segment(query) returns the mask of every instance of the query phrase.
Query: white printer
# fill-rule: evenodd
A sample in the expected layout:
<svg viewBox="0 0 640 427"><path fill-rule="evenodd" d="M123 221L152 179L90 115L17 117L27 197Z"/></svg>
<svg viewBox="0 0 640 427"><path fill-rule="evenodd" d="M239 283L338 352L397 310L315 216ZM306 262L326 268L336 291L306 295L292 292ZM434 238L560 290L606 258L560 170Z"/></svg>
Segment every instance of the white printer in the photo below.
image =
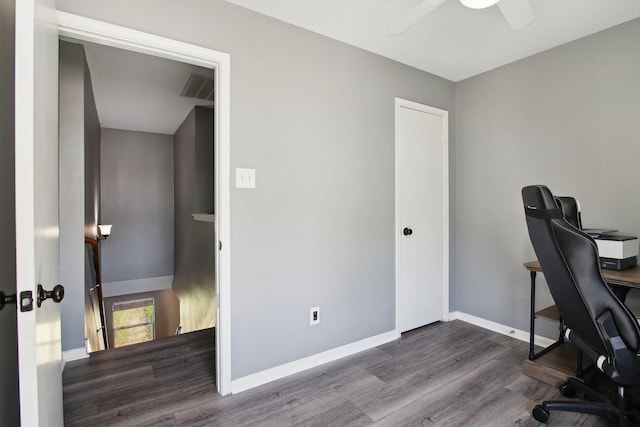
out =
<svg viewBox="0 0 640 427"><path fill-rule="evenodd" d="M638 238L630 236L615 235L616 229L605 229L583 228L582 224L581 209L578 201L575 197L567 196L554 196L556 204L563 214L566 220L572 225L593 237L598 247L601 268L617 270L624 270L636 266L640 248Z"/></svg>
<svg viewBox="0 0 640 427"><path fill-rule="evenodd" d="M598 248L601 268L617 270L624 270L636 266L637 260L639 253L639 242L637 237L629 236L612 235L604 234L598 234L594 239Z"/></svg>

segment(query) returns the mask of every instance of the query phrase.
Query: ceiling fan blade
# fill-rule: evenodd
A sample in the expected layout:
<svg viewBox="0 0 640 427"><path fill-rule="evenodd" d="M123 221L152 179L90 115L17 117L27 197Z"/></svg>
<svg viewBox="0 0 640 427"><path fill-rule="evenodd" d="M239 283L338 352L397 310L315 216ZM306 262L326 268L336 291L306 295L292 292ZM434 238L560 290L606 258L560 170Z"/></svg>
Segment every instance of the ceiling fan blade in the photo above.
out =
<svg viewBox="0 0 640 427"><path fill-rule="evenodd" d="M497 3L498 7L511 27L515 30L519 30L524 28L530 24L536 17L536 13L528 0L502 0Z"/></svg>
<svg viewBox="0 0 640 427"><path fill-rule="evenodd" d="M410 27L441 5L445 0L423 0L419 5L398 19L387 27L387 32L389 35L396 36L400 35L407 31Z"/></svg>

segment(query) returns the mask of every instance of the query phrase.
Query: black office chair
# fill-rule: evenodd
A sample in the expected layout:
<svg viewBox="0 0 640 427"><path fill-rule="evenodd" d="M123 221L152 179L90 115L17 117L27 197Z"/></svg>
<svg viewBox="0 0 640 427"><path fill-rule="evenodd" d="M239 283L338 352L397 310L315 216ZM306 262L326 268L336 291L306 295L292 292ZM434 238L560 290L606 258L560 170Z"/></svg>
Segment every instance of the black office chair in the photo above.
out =
<svg viewBox="0 0 640 427"><path fill-rule="evenodd" d="M583 392L590 400L545 401L533 409L532 414L536 420L544 423L548 421L550 410L570 411L597 415L618 421L620 426L640 426L640 412L633 404L625 387L640 385L640 328L634 317L611 291L602 277L599 265L597 246L592 238L567 222L557 205L551 192L545 185L523 187L522 192L526 220L530 238L554 300L564 323L566 339L574 344L595 363L598 368L618 386L618 394L609 399L580 380L571 377L559 388L564 397L574 397L577 391Z"/></svg>

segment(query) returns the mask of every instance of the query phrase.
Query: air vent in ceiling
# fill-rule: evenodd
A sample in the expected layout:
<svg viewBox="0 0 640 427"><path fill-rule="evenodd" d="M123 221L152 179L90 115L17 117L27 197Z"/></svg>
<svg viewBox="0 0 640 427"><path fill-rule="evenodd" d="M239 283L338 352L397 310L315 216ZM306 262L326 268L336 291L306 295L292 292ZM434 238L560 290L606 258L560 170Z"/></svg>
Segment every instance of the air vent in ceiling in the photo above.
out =
<svg viewBox="0 0 640 427"><path fill-rule="evenodd" d="M195 74L191 74L188 79L180 95L184 97L196 98L211 101L213 101L214 89L214 85L213 78L208 77Z"/></svg>

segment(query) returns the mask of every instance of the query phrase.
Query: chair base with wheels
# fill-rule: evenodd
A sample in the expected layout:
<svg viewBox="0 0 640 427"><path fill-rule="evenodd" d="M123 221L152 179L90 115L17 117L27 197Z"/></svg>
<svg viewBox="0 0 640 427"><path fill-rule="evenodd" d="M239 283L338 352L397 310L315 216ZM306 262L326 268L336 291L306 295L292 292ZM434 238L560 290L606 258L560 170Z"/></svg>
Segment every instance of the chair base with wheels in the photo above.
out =
<svg viewBox="0 0 640 427"><path fill-rule="evenodd" d="M614 397L610 399L582 381L575 378L569 378L567 381L559 386L560 393L565 397L570 398L575 398L578 391L584 395L585 400L575 401L566 400L558 401L545 401L541 404L535 406L532 411L532 416L538 421L542 423L547 423L550 417L550 411L553 410L582 413L595 415L612 420L617 422L619 426L630 427L640 425L640 414L633 406L631 398L627 395L625 387L618 387L618 392Z"/></svg>

